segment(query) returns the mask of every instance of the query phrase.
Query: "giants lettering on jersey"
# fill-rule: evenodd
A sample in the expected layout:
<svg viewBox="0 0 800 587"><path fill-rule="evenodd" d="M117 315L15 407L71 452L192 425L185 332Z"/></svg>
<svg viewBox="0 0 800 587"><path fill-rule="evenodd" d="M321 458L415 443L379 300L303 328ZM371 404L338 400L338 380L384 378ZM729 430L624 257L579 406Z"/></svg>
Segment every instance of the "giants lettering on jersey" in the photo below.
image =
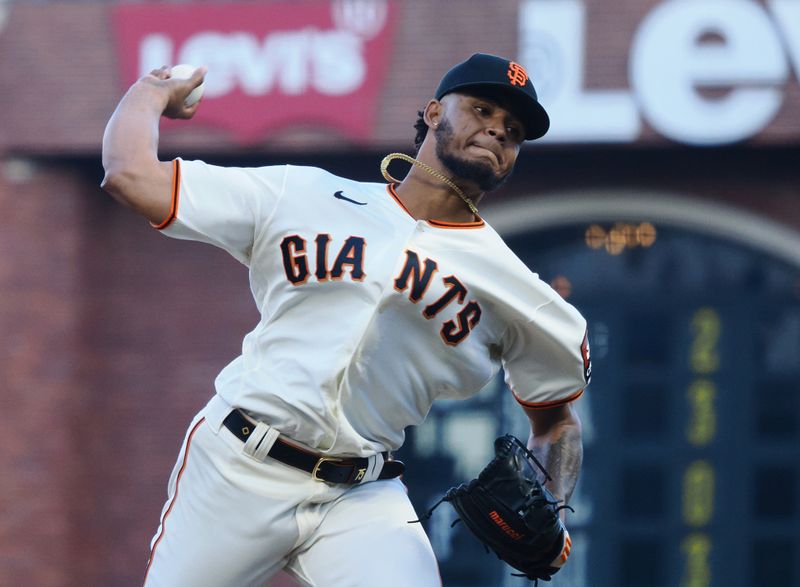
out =
<svg viewBox="0 0 800 587"><path fill-rule="evenodd" d="M440 335L445 343L452 346L457 345L465 339L480 321L482 311L480 306L474 299L463 305L469 290L453 275L441 278L447 290L440 298L423 307L422 314L427 319L431 319L439 313L455 300L457 304L464 307L457 313L455 320L449 320L444 323L440 331ZM436 261L426 258L421 265L419 257L416 252L406 249L406 259L403 267L394 281L394 287L396 291L401 292L408 290L409 299L415 304L422 300L428 290L434 275L438 270Z"/></svg>
<svg viewBox="0 0 800 587"><path fill-rule="evenodd" d="M320 282L342 279L347 267L353 281L363 281L366 275L363 268L364 262L365 241L363 237L352 236L347 238L335 256L335 260L330 265L329 247L332 236L323 232L315 237L313 254L314 266L312 273L306 239L298 235L285 236L280 245L285 275L295 287L306 283L312 275ZM432 319L454 301L462 307L455 317L443 323L439 333L443 341L450 346L455 346L462 342L479 323L482 311L477 301L471 300L464 304L469 290L455 275L441 278L446 290L444 294L424 307L421 314L428 320ZM421 262L417 253L407 249L405 262L399 274L394 280L394 289L402 293L409 289L408 298L415 304L423 300L439 265L433 260L426 258Z"/></svg>
<svg viewBox="0 0 800 587"><path fill-rule="evenodd" d="M348 237L335 257L333 264L329 266L329 247L331 240L331 234L318 234L314 240L315 246L315 265L313 274L319 282L342 279L346 268L349 267L350 276L355 281L363 281L366 275L363 269L365 242L364 238L355 236ZM298 235L291 235L284 238L280 245L285 273L288 280L296 286L306 283L311 275L305 239Z"/></svg>

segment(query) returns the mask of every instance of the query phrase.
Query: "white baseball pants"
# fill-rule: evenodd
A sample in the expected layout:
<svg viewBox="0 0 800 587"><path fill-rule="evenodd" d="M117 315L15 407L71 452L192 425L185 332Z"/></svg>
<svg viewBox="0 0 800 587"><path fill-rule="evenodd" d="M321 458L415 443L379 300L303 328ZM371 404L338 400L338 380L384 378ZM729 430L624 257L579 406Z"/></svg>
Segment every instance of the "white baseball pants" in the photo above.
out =
<svg viewBox="0 0 800 587"><path fill-rule="evenodd" d="M144 582L146 587L264 587L282 568L305 587L441 587L441 581L433 552L421 525L408 523L418 518L407 497L405 487L399 479L375 481L353 486L331 485L311 479L309 474L268 458L263 463L243 453L243 443L221 425L220 402L218 396L192 421L169 482L168 496L154 540Z"/></svg>

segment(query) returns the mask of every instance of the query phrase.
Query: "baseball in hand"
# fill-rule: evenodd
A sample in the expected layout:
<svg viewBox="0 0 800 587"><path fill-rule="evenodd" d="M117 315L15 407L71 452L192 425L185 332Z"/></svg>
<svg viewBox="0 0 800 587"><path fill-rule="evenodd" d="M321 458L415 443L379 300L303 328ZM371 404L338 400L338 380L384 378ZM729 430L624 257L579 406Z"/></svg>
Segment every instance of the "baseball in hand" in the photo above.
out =
<svg viewBox="0 0 800 587"><path fill-rule="evenodd" d="M181 79L189 79L197 68L195 66L188 64L180 64L172 67L170 73L172 78ZM187 96L184 102L185 106L191 106L200 100L203 94L204 88L204 81Z"/></svg>

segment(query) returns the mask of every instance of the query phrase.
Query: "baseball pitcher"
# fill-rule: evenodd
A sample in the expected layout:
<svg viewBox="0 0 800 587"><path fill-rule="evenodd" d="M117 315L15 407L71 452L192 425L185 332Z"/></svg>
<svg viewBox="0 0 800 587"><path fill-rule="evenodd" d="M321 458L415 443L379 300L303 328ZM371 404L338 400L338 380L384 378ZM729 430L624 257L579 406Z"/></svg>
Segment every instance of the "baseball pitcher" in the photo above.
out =
<svg viewBox="0 0 800 587"><path fill-rule="evenodd" d="M501 555L509 539L514 553L502 557L530 578L547 578L565 562L571 545L563 514L577 479L582 458L580 423L571 403L584 392L590 369L585 320L514 255L477 211L484 194L498 187L511 173L523 141L542 137L550 123L525 70L513 61L477 53L446 73L416 123L416 157L391 154L382 167L389 184L356 182L316 168L284 165L252 168L221 167L194 160L158 160L159 118L191 118L203 102L187 106L184 98L204 81L205 69L199 67L189 79L172 78L167 67L140 78L125 94L107 125L103 141L104 190L140 214L168 237L201 241L224 249L248 268L252 294L261 320L243 340L242 353L217 376L213 397L191 423L168 485L168 498L152 543L144 581L148 587L261 587L283 568L305 587L417 587L441 585L435 556L408 498L400 478L405 466L390 455L403 444L405 427L421 424L436 398L470 398L503 368L511 392L531 419L531 434L526 446L498 438L497 458L477 482L447 494L466 524ZM388 167L393 158L406 159L412 166L402 181L394 180ZM497 479L520 478L510 498ZM548 472L538 474L533 458Z"/></svg>

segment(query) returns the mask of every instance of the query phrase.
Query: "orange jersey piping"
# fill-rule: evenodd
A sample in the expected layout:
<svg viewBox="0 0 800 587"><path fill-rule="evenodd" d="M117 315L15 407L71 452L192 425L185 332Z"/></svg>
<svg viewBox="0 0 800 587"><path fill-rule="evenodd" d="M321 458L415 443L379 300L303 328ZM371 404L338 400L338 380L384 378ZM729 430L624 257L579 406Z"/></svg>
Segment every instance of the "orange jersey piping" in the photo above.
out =
<svg viewBox="0 0 800 587"><path fill-rule="evenodd" d="M173 179L171 201L170 212L166 219L159 224L152 224L155 229L161 230L168 227L173 222L177 216L180 190L180 164L178 158L173 161Z"/></svg>
<svg viewBox="0 0 800 587"><path fill-rule="evenodd" d="M193 437L199 427L205 420L205 417L198 421L189 434L187 441L182 463L176 479L175 491L170 504L161 521L161 529L158 537L153 545L146 569L143 585L146 584L150 569L154 560L156 549L163 538L165 533L165 526L167 518L171 512L177 500L180 485L180 481L187 465L189 452Z"/></svg>
<svg viewBox="0 0 800 587"><path fill-rule="evenodd" d="M395 190L394 184L389 184L386 186L388 192L398 205L413 219L415 219L411 213L400 199Z"/></svg>
<svg viewBox="0 0 800 587"><path fill-rule="evenodd" d="M474 229L483 227L486 223L480 217L478 221L466 222L459 223L436 220L427 220L426 222L433 226L441 228L452 229Z"/></svg>
<svg viewBox="0 0 800 587"><path fill-rule="evenodd" d="M452 222L437 220L426 220L427 223L435 227L449 229L472 229L484 227L486 222L481 218L479 216L477 221L465 222ZM395 190L395 184L387 184L387 190L398 205L410 216L414 218L412 214L400 199Z"/></svg>
<svg viewBox="0 0 800 587"><path fill-rule="evenodd" d="M513 389L512 393L516 401L527 408L534 409L547 409L560 406L571 402L579 398L584 392L583 388L573 394L562 399L542 402L529 402L521 399Z"/></svg>

